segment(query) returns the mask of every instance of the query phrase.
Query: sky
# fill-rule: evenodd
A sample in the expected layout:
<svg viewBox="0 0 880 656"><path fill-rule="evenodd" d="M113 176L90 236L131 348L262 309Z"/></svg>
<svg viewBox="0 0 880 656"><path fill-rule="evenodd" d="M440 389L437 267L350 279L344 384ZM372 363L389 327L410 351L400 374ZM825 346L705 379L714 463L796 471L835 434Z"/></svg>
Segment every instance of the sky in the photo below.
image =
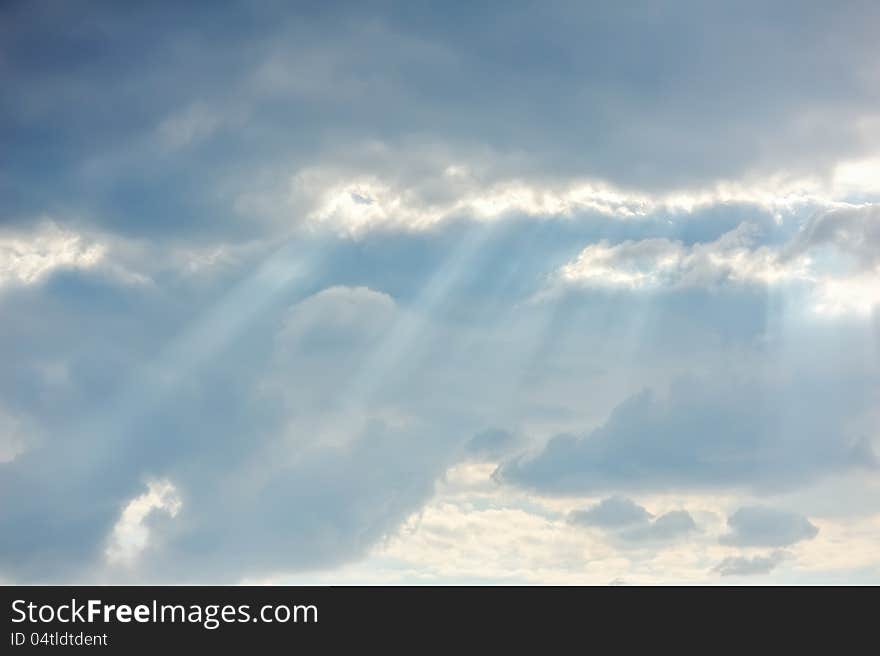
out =
<svg viewBox="0 0 880 656"><path fill-rule="evenodd" d="M729 584L880 583L880 9L876 2L357 2L63 3L3 2L0 22L0 581L10 583Z"/></svg>

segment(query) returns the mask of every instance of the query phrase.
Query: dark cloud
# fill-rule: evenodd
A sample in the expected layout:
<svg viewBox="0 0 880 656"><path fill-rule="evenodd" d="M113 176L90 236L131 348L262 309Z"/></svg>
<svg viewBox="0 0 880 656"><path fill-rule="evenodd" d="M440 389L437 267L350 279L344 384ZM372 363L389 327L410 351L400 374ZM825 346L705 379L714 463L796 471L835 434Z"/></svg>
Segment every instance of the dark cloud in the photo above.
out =
<svg viewBox="0 0 880 656"><path fill-rule="evenodd" d="M787 254L801 254L822 247L834 247L837 251L854 257L859 268L870 270L880 264L880 207L873 205L859 207L839 208L820 212L811 217L786 250Z"/></svg>
<svg viewBox="0 0 880 656"><path fill-rule="evenodd" d="M677 510L665 513L657 517L651 522L646 524L628 527L619 533L619 537L626 542L637 543L664 543L681 539L698 530L696 523L688 512L683 510Z"/></svg>
<svg viewBox="0 0 880 656"><path fill-rule="evenodd" d="M820 530L805 517L797 513L760 506L742 507L727 519L730 532L719 539L722 544L747 547L756 546L783 547L814 538Z"/></svg>

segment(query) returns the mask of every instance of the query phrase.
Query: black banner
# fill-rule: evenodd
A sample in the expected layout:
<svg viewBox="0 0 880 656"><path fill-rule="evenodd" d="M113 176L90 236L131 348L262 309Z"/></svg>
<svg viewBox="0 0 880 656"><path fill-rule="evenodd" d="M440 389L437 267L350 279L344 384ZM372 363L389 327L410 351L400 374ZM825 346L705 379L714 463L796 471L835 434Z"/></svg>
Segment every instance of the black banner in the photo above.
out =
<svg viewBox="0 0 880 656"><path fill-rule="evenodd" d="M763 588L403 587L61 587L2 587L5 629L3 653L13 654L40 649L87 649L110 653L133 653L191 649L283 649L407 648L411 651L440 647L467 652L475 646L530 645L541 651L564 641L578 652L596 651L599 645L652 648L697 647L712 650L722 645L747 648L772 644L789 649L796 643L809 642L812 648L822 644L837 651L858 641L873 623L872 603L855 588Z"/></svg>

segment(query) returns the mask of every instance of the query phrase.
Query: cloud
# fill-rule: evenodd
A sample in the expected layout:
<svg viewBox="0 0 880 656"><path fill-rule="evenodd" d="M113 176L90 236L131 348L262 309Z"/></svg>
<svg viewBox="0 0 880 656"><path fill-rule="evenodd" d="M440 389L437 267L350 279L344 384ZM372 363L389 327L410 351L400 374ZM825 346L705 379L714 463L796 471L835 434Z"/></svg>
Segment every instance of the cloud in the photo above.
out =
<svg viewBox="0 0 880 656"><path fill-rule="evenodd" d="M80 363L66 344L59 345L57 366L66 373L53 383L27 368L31 380L11 398L42 437L0 467L1 494L22 495L22 502L0 512L3 534L16 534L0 549L0 569L21 581L76 581L87 575L114 581L231 581L275 571L335 565L361 556L429 498L434 483L461 449L461 428L452 417L430 422L415 409L380 401L347 413L338 408L352 401L350 381L396 316L395 302L387 295L364 287L333 286L287 304L276 299L257 316L247 317L243 329L223 342L203 324L214 312L202 312L202 326L188 326L165 299L160 299L173 339L169 347L160 331L147 331L149 350L160 349L146 361L131 351L108 352L105 341L86 338L96 325L107 335L106 317L118 308L93 304L95 312L67 325L67 334L84 355ZM143 315L156 319L152 289L128 289L143 300L121 313L121 330L129 335ZM38 291L44 305L38 316L53 307L50 287ZM43 528L38 532L19 529L38 518ZM39 385L41 395L25 395L30 385ZM142 480L160 481L145 492ZM6 302L22 303L15 295Z"/></svg>
<svg viewBox="0 0 880 656"><path fill-rule="evenodd" d="M814 538L820 530L805 517L796 513L760 506L750 506L741 508L727 518L730 531L719 539L722 544L746 547L760 546L783 547Z"/></svg>
<svg viewBox="0 0 880 656"><path fill-rule="evenodd" d="M203 104L195 103L182 111L164 119L157 128L157 135L161 142L169 149L179 149L209 138L222 124L221 118L208 107Z"/></svg>
<svg viewBox="0 0 880 656"><path fill-rule="evenodd" d="M349 348L355 343L365 346L381 337L393 319L397 309L394 301L389 295L364 287L335 286L320 291L299 302L287 311L282 328L277 337L277 341L281 353L292 347L301 352L316 354L338 348Z"/></svg>
<svg viewBox="0 0 880 656"><path fill-rule="evenodd" d="M540 220L596 215L621 220L638 220L653 215L681 216L725 205L746 205L781 216L805 207L833 207L845 204L835 200L834 194L808 181L795 185L770 185L765 187L730 184L660 193L616 187L599 179L577 178L556 181L522 178L493 179L489 172L427 157L415 167L417 172L390 172L383 177L374 173L327 168L308 168L298 171L275 191L259 193L245 192L235 202L242 213L254 212L281 220L297 210L305 212L307 222L356 236L371 230L430 230L439 224L465 218L483 222L495 221L517 216L526 216ZM407 156L380 148L375 157L385 160Z"/></svg>
<svg viewBox="0 0 880 656"><path fill-rule="evenodd" d="M780 386L770 380L714 380L680 379L662 396L647 390L633 396L616 407L604 424L584 435L555 435L538 453L522 455L500 466L497 476L502 481L547 493L576 494L613 489L672 489L718 487L763 489L784 488L799 485L824 474L859 466L872 467L872 460L860 461L852 456L862 452L860 442L842 430L850 410L849 401L840 405L827 402L831 397L801 380L802 387Z"/></svg>
<svg viewBox="0 0 880 656"><path fill-rule="evenodd" d="M20 421L0 405L0 466L4 463L10 462L26 449L26 435Z"/></svg>
<svg viewBox="0 0 880 656"><path fill-rule="evenodd" d="M849 421L862 415L872 388L872 362L857 355L863 341L848 337L850 358L839 353L825 333L805 332L783 342L811 354L795 358L799 366L820 362L821 370L794 368L779 360L779 347L768 337L761 295L672 298L655 306L652 332L632 342L629 337L644 306L627 297L608 305L586 295L555 306L521 304L578 242L615 225L513 223L481 236L480 247L433 307L420 304L423 290L445 275L458 247L474 235L453 224L430 234L370 235L360 240L297 239L284 248L251 246L193 270L191 255L214 253L214 246L131 240L112 241L104 260L150 276L155 285L129 285L96 269L59 270L37 285L12 285L3 298L4 310L17 321L0 323L6 376L0 378L4 405L28 430L26 449L1 467L0 493L24 500L0 514L0 529L11 537L0 551L1 571L21 581L74 581L93 573L109 581L228 580L339 565L364 557L426 503L449 464L464 456L505 460L524 449L540 450L544 434L605 423L625 438L609 438L599 459L589 463L577 450L562 458L564 465L585 467L573 489L625 494L635 489L760 487L806 482L838 466L842 472L866 459L870 440L848 450L848 438L872 433L850 430ZM106 568L106 548L126 506L144 493L144 480L169 480L182 504L175 517L156 511L143 521L150 535L130 567ZM634 553L669 547L687 535L685 517L673 515L655 526L608 539L608 548ZM699 371L708 377L630 404L612 421L607 412L646 383L662 391L679 371ZM656 437L694 420L713 438L672 440L668 457L655 457ZM320 267L293 277L303 253L319 253ZM560 482L549 476L526 489L555 493ZM14 530L41 517L44 533ZM628 445L636 455L612 455L611 444ZM651 221L620 230L661 230ZM726 364L737 353L739 384ZM489 426L503 429L464 444ZM692 230L708 231L700 214ZM758 449L761 439L778 448Z"/></svg>
<svg viewBox="0 0 880 656"><path fill-rule="evenodd" d="M573 524L606 528L618 527L630 524L648 522L653 516L643 507L637 504L630 499L623 497L613 496L602 500L597 504L585 510L573 511L569 516L569 521Z"/></svg>
<svg viewBox="0 0 880 656"><path fill-rule="evenodd" d="M666 238L629 240L613 245L604 239L584 247L577 257L558 269L552 284L558 289L596 289L637 291L680 290L695 287L715 290L723 285L796 286L809 291L812 309L820 315L870 314L880 301L880 261L876 257L878 243L876 226L880 224L875 205L819 212L783 246L758 245L760 237L757 225L744 223L714 241L689 244ZM824 251L830 250L837 259L846 258L841 262L830 259Z"/></svg>
<svg viewBox="0 0 880 656"><path fill-rule="evenodd" d="M632 289L660 287L685 287L692 286L711 287L724 282L757 283L766 284L805 277L805 265L804 261L793 261L783 264L772 250L765 246L755 248L756 225L743 224L713 242L686 247L680 242L661 238L625 242L612 246L605 241L586 247L575 260L560 269L559 276L566 283L602 287L620 287Z"/></svg>
<svg viewBox="0 0 880 656"><path fill-rule="evenodd" d="M179 512L181 504L174 487L169 481L152 481L147 486L147 491L133 499L126 505L112 531L105 553L108 562L113 565L132 565L146 547L147 548L150 534L149 527L146 523L151 514L159 511L167 513L172 519Z"/></svg>
<svg viewBox="0 0 880 656"><path fill-rule="evenodd" d="M788 558L790 555L783 551L775 551L768 555L764 556L759 555L751 557L741 556L730 556L721 561L713 570L722 576L746 576L766 574L772 571Z"/></svg>
<svg viewBox="0 0 880 656"><path fill-rule="evenodd" d="M823 281L818 288L815 309L818 314L834 317L842 315L855 314L870 317L880 303L880 270L877 271L833 278Z"/></svg>
<svg viewBox="0 0 880 656"><path fill-rule="evenodd" d="M271 12L238 2L226 9L229 22L208 24L203 8L189 8L170 23L161 7L142 8L135 17L105 5L81 12L84 28L69 35L70 9L6 10L17 28L4 38L7 86L16 101L3 107L3 139L11 163L4 175L3 214L17 221L53 206L75 206L91 220L128 234L238 235L263 229L231 210L235 198L260 196L267 186L288 192L291 178L308 171L346 171L320 188L316 216L343 218L347 228L379 223L425 225L452 209L493 216L509 212L566 213L593 206L616 215L643 212L643 197L657 213L670 209L664 199L682 195L691 207L711 196L721 203L809 197L839 200L877 190L870 166L877 141L876 85L870 64L876 57L872 8L845 13L815 6L795 18L762 16L759 37L750 21L729 20L727 9L681 2L662 12L567 6L508 9L489 42L479 30L450 28L462 24L459 8L446 17L426 8L414 14L351 5L335 10ZM431 191L442 180L473 172L477 175L449 199ZM72 71L68 63L85 49L100 54ZM282 231L304 215L283 209ZM53 44L37 58L27 45L34 42ZM814 44L833 44L834 57L821 57ZM198 37L186 26L201 25Z"/></svg>
<svg viewBox="0 0 880 656"><path fill-rule="evenodd" d="M618 534L623 541L634 543L665 543L680 539L698 530L697 526L690 513L684 510L677 510L668 512L659 516L648 524L626 528Z"/></svg>
<svg viewBox="0 0 880 656"><path fill-rule="evenodd" d="M860 269L873 271L880 263L880 205L870 204L865 206L833 209L816 213L804 226L787 250L789 257L794 256L820 248L830 246L843 253L854 257Z"/></svg>
<svg viewBox="0 0 880 656"><path fill-rule="evenodd" d="M139 6L2 3L0 53L5 94L0 107L0 363L0 498L17 501L0 506L0 578L26 582L225 581L342 566L368 557L424 510L451 466L481 473L500 462L498 490L541 512L495 511L485 496L438 514L430 568L442 573L457 544L468 550L467 576L490 558L496 580L518 567L517 580L566 579L554 566L574 563L589 582L706 573L706 560L670 547L700 521L657 495L809 493L824 478L845 475L856 497L867 484L849 474L876 468L878 366L876 361L878 144L876 7L847 11L820 4L774 14L681 1L663 9L528 4L496 10L351 4L278 10L232 1L219 21L212 7ZM595 539L564 521L583 495L634 494L660 515ZM532 561L516 559L521 544L550 525L553 540ZM716 534L689 537L719 550ZM149 487L149 480L174 486L170 496ZM461 538L471 518L486 530ZM823 520L813 505L790 503Z"/></svg>
<svg viewBox="0 0 880 656"><path fill-rule="evenodd" d="M862 315L870 315L880 303L880 218L880 206L870 204L862 207L830 210L816 213L786 248L785 255L789 258L796 258L805 253L814 253L814 257L818 257L825 270L816 276L817 294L816 308L819 313L833 316L855 312Z"/></svg>
<svg viewBox="0 0 880 656"><path fill-rule="evenodd" d="M420 425L399 429L374 421L342 445L311 445L272 464L272 450L247 460L237 474L249 483L231 490L228 484L229 470L212 468L200 473L192 461L169 470L182 501L178 516L151 528L151 541L155 539L158 547L143 553L139 575L153 580L228 580L276 572L334 566L363 556L368 549L390 533L430 497L434 481L444 470L444 456L435 445L443 444ZM258 468L249 472L248 462Z"/></svg>
<svg viewBox="0 0 880 656"><path fill-rule="evenodd" d="M508 454L520 444L520 440L510 432L499 429L488 429L475 434L465 445L465 451L469 458L473 458L492 461Z"/></svg>
<svg viewBox="0 0 880 656"><path fill-rule="evenodd" d="M105 256L106 248L103 244L91 242L78 233L63 228L53 222L49 221L43 223L35 229L27 232L0 233L0 287L11 284L32 284L44 279L55 271L66 269L88 269L97 266Z"/></svg>
<svg viewBox="0 0 880 656"><path fill-rule="evenodd" d="M656 517L630 499L618 496L612 496L587 509L573 511L568 516L568 521L577 526L597 527L604 530L613 539L621 543L633 545L637 544L650 545L673 542L697 531L697 526L690 514L684 510L669 511Z"/></svg>

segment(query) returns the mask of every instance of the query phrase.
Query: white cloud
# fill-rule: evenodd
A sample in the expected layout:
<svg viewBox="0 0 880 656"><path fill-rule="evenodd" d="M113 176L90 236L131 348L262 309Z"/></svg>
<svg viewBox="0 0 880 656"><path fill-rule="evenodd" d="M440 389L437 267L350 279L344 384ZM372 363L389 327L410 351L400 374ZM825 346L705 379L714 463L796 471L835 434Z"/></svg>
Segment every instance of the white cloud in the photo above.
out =
<svg viewBox="0 0 880 656"><path fill-rule="evenodd" d="M642 517L619 527L586 526L569 521L585 504L594 509L602 505L594 498L555 498L536 496L491 483L491 464L462 463L451 468L432 499L384 541L374 547L365 561L342 568L303 575L273 577L272 583L317 584L325 583L502 582L556 584L608 584L618 580L642 584L718 582L717 575L773 575L777 581L809 580L831 563L842 571L876 562L876 555L864 550L877 537L877 524L872 517L848 523L846 535L837 534L825 544L810 540L771 554L719 544L726 530L722 517L738 502L737 496L692 494L678 495L662 494L646 496L645 502L663 521L660 525ZM838 549L834 559L827 559L826 550L848 543L858 544L861 553L852 559ZM783 571L778 566L784 562L791 565Z"/></svg>
<svg viewBox="0 0 880 656"><path fill-rule="evenodd" d="M106 245L93 241L73 231L62 228L53 222L46 221L33 231L26 233L14 233L0 234L0 286L7 284L32 284L41 280L56 270L64 268L77 268L86 269L94 267L102 261L106 254Z"/></svg>
<svg viewBox="0 0 880 656"><path fill-rule="evenodd" d="M806 208L823 209L861 207L848 199L876 195L876 185L853 182L854 171L863 171L859 166L842 167L841 180L813 178L790 179L783 175L758 179L727 180L692 188L670 188L660 191L617 186L599 178L582 177L548 178L511 175L496 165L466 158L455 160L451 153L431 153L421 157L378 143L369 143L355 158L369 160L369 168L357 163L351 166L315 165L304 167L291 176L276 176L282 181L266 185L266 179L253 178L252 188L239 193L234 203L242 214L267 216L286 223L305 215L306 225L327 227L344 234L357 235L376 229L422 231L454 219L493 221L516 215L538 219L567 218L589 213L620 219L634 219L656 215L678 216L724 205L746 205L776 215L778 220Z"/></svg>
<svg viewBox="0 0 880 656"><path fill-rule="evenodd" d="M851 313L862 315L870 315L880 303L880 266L873 270L849 276L837 278L831 278L819 281L816 292L815 310L819 315L836 316Z"/></svg>
<svg viewBox="0 0 880 656"><path fill-rule="evenodd" d="M804 314L876 313L879 245L865 206L879 199L876 11L799 11L735 22L701 2L659 12L586 8L508 11L487 42L481 30L452 30L417 12L265 12L232 10L228 20L202 22L202 37L193 40L186 11L145 31L142 22L104 6L89 26L113 25L116 46L80 66L51 55L10 61L3 127L7 147L0 215L20 232L0 231L0 354L0 398L17 420L0 426L1 483L18 502L0 514L0 566L19 581L65 581L115 561L137 563L136 573L110 569L108 578L220 580L293 568L329 567L359 559L414 513L415 532L393 536L382 553L427 576L486 576L534 581L703 580L722 559L756 556L722 544L700 511L725 515L783 486L812 489L828 475L876 477L876 327L865 321L820 321ZM571 527L566 514L598 498L547 499L554 489L577 495L633 494L655 516L627 536L630 543L686 534L690 543L624 551L607 530ZM854 544L876 562L876 530L861 537L823 525L815 539L797 542L791 551L826 549L814 562L852 564ZM549 441L555 450L530 473L531 491L494 485L485 466ZM15 43L51 43L70 31L66 12L21 12ZM572 294L543 305L523 303L566 261L554 282L617 292ZM168 477L185 496L185 520L156 521L177 508L161 486L139 487L151 475ZM839 508L871 503L871 483L822 501ZM418 514L450 459L472 459L447 474L447 489ZM59 207L83 214L42 228L34 218ZM812 213L802 250L780 244ZM744 227L717 238L744 219L768 226L764 236ZM761 495L721 504L719 493ZM696 382L665 395L681 375ZM788 508L815 516L815 508L792 501ZM771 573L784 576L803 561L796 559ZM675 498L698 490L712 499Z"/></svg>

